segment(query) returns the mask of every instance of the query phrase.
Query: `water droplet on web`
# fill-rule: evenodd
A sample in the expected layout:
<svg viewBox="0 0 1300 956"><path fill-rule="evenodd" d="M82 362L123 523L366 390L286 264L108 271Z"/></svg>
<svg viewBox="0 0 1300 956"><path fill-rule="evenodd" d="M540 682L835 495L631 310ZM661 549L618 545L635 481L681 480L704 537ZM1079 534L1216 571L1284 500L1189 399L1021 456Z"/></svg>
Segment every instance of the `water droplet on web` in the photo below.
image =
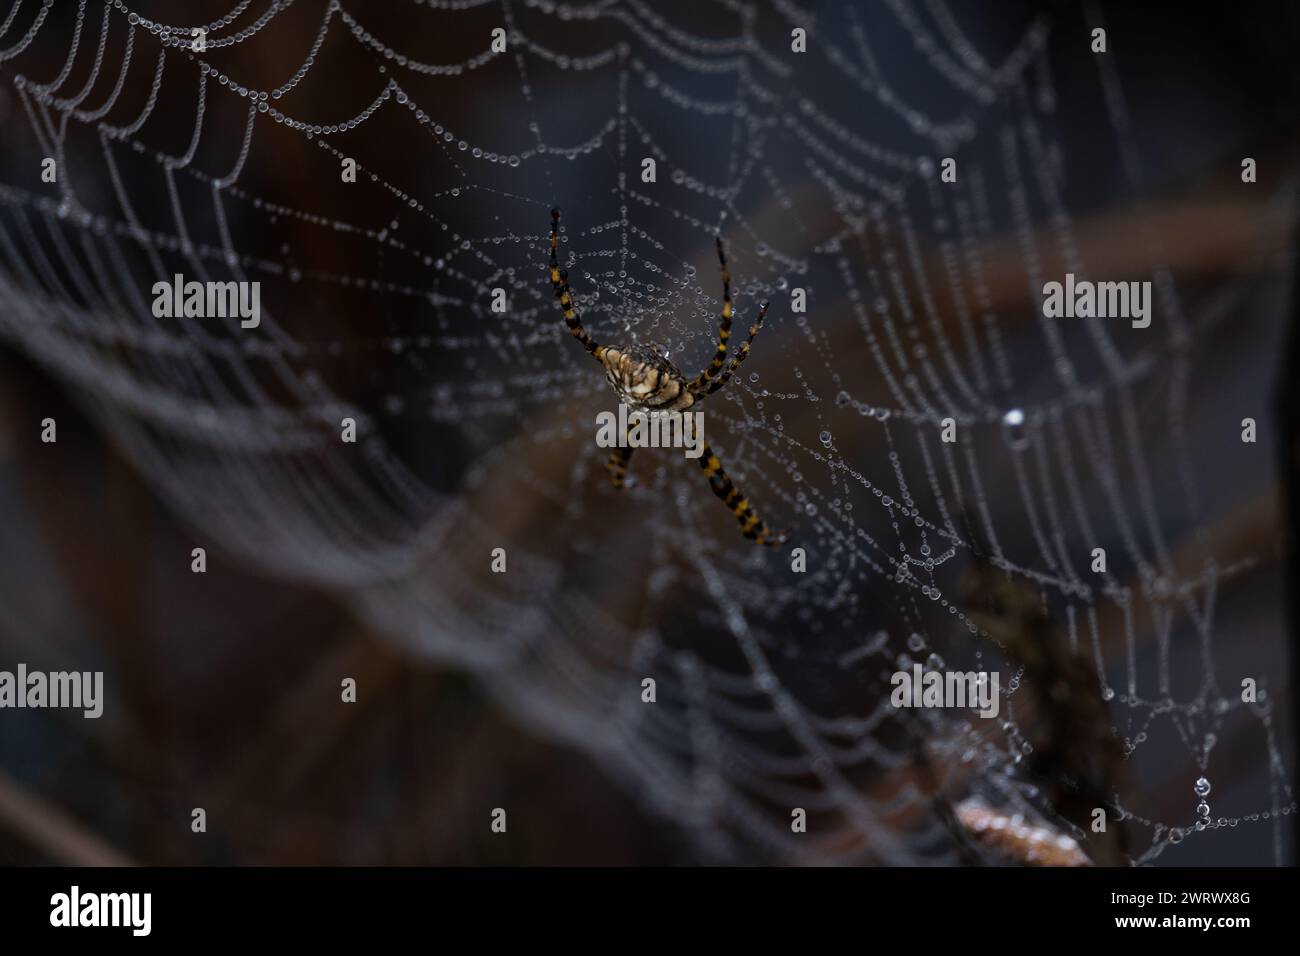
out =
<svg viewBox="0 0 1300 956"><path fill-rule="evenodd" d="M823 430L818 437L824 446L830 447L832 440L832 436L829 431Z"/></svg>
<svg viewBox="0 0 1300 956"><path fill-rule="evenodd" d="M1029 440L1024 428L1025 420L1025 415L1022 409L1014 408L1007 411L1002 418L1002 422L1004 429L1004 438L1009 447L1015 450L1020 450L1027 446Z"/></svg>
<svg viewBox="0 0 1300 956"><path fill-rule="evenodd" d="M1101 695L1103 699L1108 701L1114 698L1114 690L1108 687L1103 690Z"/></svg>
<svg viewBox="0 0 1300 956"><path fill-rule="evenodd" d="M931 653L927 659L927 667L933 670L942 670L945 666L945 662L943 658L936 653Z"/></svg>
<svg viewBox="0 0 1300 956"><path fill-rule="evenodd" d="M1194 785L1194 789L1198 796L1205 797L1211 792L1211 783L1205 776L1198 778Z"/></svg>
<svg viewBox="0 0 1300 956"><path fill-rule="evenodd" d="M918 633L912 633L907 640L907 644L910 650L914 652L919 652L925 649L926 645L925 639Z"/></svg>
<svg viewBox="0 0 1300 956"><path fill-rule="evenodd" d="M1197 806L1197 814L1203 818L1207 818L1210 813L1210 808L1207 802L1202 801Z"/></svg>
<svg viewBox="0 0 1300 956"><path fill-rule="evenodd" d="M751 372L749 376L749 380L751 383L755 383L759 380L759 376L757 372Z"/></svg>

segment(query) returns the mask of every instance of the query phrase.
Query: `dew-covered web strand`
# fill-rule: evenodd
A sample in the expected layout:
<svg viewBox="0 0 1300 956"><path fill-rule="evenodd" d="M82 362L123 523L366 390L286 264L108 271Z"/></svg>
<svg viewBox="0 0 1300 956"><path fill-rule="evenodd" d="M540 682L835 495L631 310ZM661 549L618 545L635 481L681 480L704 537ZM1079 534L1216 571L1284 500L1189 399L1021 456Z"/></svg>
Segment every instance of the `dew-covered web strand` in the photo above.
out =
<svg viewBox="0 0 1300 956"><path fill-rule="evenodd" d="M411 3L404 36L357 4L328 2L316 23L290 0L258 11L245 1L205 26L207 51L190 50L193 25L159 23L117 0L102 14L81 2L73 32L53 36L48 2L0 21L0 77L11 83L35 142L66 171L55 188L0 183L3 334L106 406L97 412L172 506L227 547L279 573L328 583L347 593L379 628L416 651L474 668L523 719L594 754L654 807L684 822L705 852L902 861L950 854L891 723L886 674L911 659L978 662L1007 669L1006 713L1018 714L1022 668L958 595L958 573L977 558L1046 601L1063 643L1090 662L1130 761L1159 724L1171 727L1199 772L1185 816L1161 821L1114 802L1141 837L1132 858L1149 861L1196 831L1272 820L1275 859L1294 799L1269 708L1242 705L1215 672L1216 594L1251 569L1248 558L1180 577L1144 436L1143 396L1163 382L1156 358L1173 355L1179 383L1159 411L1176 448L1158 467L1175 474L1193 534L1204 517L1184 406L1199 373L1187 351L1187 316L1168 268L1154 269L1168 339L1135 341L1104 322L1019 317L993 289L989 242L1011 235L1024 288L1041 289L1050 262L1084 274L1089 266L1066 195L1047 19L1029 20L1010 45L982 50L961 10L940 2L824 17L802 59L783 52L790 29L817 21L796 5L725 7L707 35L644 3ZM643 553L602 558L637 570L639 621L630 627L529 539L510 540L515 594L469 571L449 569L442 587L420 569L438 549L488 553L500 534L481 489L529 487L561 508L574 528L610 507L584 417L606 388L566 333L542 279L547 209L582 182L589 206L566 205L563 265L596 339L659 344L684 368L707 357L716 331L719 285L703 251L719 231L728 239L739 314L763 298L776 303L745 371L713 400L709 428L751 497L789 516L811 558L807 577L792 583L788 559L745 553L723 535L696 475L642 453L624 501L651 541ZM267 311L257 332L154 319L142 290L174 272L375 294L427 305L436 319L419 328L318 336ZM1030 740L1013 718L992 724L927 713L932 762L965 791L1083 838L1020 773ZM463 355L474 371L428 384L429 399L393 391L378 410L352 404L330 386L329 360L383 352L413 363ZM1208 811L1214 742L1240 710L1256 719L1268 754L1269 790L1251 811L1219 818ZM301 172L333 191L340 161L354 159L362 202L348 211L252 186L275 126L305 138L322 159ZM458 494L435 490L377 426L376 415L455 427L470 457ZM490 75L524 135L492 138L492 125L439 117L438 86ZM366 105L329 118L307 99L340 43L365 50L375 68L348 75ZM1114 60L1098 60L1113 145L1136 203L1145 204L1139 155ZM291 222L319 243L356 243L356 271L299 266L289 241L272 255L245 230L282 231ZM426 152L446 177L408 179L365 131L397 114L413 125L405 148ZM192 135L164 146L152 114L175 87L193 95ZM875 36L908 38L907 67L943 93L940 106L890 79L902 56ZM420 27L450 32L476 30L459 61L420 53ZM21 73L33 43L67 49L48 82ZM68 149L80 127L92 131L103 173L81 173ZM237 52L284 64L276 86L254 89ZM626 696L645 673L658 675L662 707L631 706ZM342 455L333 431L345 415L358 422L365 454ZM794 805L819 815L818 839L800 840L787 826ZM872 122L827 89L832 78L870 98ZM172 226L147 228L135 210L164 194ZM505 71L489 45L487 11L508 35ZM470 201L507 212L471 228L459 208ZM963 165L957 184L939 182L937 158L955 151ZM1158 653L1153 679L1138 659L1149 617ZM1174 697L1172 670L1199 672L1197 693ZM598 534L569 530L576 554L603 553ZM1088 552L1104 540L1113 568L1092 576ZM701 647L685 645L669 620L686 612ZM239 147L217 164L205 145L222 134ZM513 304L504 318L484 308L498 285ZM579 110L561 109L578 79L591 85ZM429 285L395 277L398 262L424 269ZM541 467L554 448L574 457L565 472ZM956 446L938 437L947 418L964 434ZM808 291L807 313L788 308L794 287ZM641 181L641 157L656 159L658 181ZM921 808L899 831L897 807ZM297 46L272 35L292 21Z"/></svg>

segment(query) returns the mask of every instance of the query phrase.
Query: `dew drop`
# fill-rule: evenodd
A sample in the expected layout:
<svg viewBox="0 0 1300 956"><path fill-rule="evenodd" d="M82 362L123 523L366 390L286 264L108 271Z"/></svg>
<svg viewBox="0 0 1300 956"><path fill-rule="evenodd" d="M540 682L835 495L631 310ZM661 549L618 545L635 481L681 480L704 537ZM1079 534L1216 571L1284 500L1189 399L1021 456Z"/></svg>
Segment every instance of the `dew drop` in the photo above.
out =
<svg viewBox="0 0 1300 956"><path fill-rule="evenodd" d="M1007 411L1002 418L1002 422L1004 429L1004 438L1008 446L1014 450L1020 450L1026 447L1028 443L1028 438L1024 431L1025 415L1022 409L1014 408Z"/></svg>

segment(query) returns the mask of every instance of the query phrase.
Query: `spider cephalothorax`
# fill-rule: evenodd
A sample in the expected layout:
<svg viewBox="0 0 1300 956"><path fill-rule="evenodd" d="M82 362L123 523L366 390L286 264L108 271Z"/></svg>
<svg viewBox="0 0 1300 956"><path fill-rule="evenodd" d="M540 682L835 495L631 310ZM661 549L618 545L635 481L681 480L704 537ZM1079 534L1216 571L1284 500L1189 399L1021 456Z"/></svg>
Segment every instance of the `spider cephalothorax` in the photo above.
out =
<svg viewBox="0 0 1300 956"><path fill-rule="evenodd" d="M690 380L663 354L646 344L623 348L598 345L586 331L575 308L565 271L560 268L557 255L559 234L560 210L552 209L549 274L569 332L603 365L607 379L623 403L634 409L646 411L684 411L725 385L747 357L753 341L761 328L769 305L764 301L737 354L728 363L727 356L732 318L731 285L720 236L716 243L723 285L723 303L715 354L707 368ZM767 528L725 472L718 457L706 442L699 460L715 493L733 512L745 537L769 546L779 546L786 537ZM627 468L634 448L621 446L613 451L607 465L616 488L624 487Z"/></svg>

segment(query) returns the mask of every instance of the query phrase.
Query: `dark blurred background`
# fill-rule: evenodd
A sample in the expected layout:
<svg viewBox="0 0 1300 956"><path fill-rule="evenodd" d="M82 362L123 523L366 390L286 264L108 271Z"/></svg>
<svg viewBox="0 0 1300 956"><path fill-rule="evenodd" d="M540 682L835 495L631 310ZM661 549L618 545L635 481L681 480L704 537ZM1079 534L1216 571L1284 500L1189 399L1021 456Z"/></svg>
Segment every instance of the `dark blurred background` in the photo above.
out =
<svg viewBox="0 0 1300 956"><path fill-rule="evenodd" d="M842 835L801 856L735 819L723 823L703 772L735 769L699 742L679 761L673 740L590 736L616 706L582 700L583 672L545 648L572 641L594 674L623 673L635 701L644 654L685 647L725 671L726 607L710 607L699 568L669 554L698 514L703 556L759 615L783 684L828 717L850 712L860 683L826 664L882 627L898 653L909 630L878 609L887 586L846 612L823 595L799 598L744 550L700 483L641 453L644 490L629 508L609 495L585 422L603 385L560 334L540 260L549 206L563 205L575 290L595 333L663 340L691 366L707 356L716 302L708 236L724 224L745 305L802 281L813 289L821 343L776 314L747 365L777 394L851 389L854 399L889 408L836 264L836 250L867 267L875 246L831 240L861 211L826 187L827 175L878 199L853 170L902 182L909 198L934 189L825 135L852 169L778 131L804 97L853 137L902 156L941 155L942 143L848 83L818 43L869 37L878 79L952 133L963 170L997 167L1030 120L1050 130L1044 162L1094 274L1170 277L1186 310L1191 345L1168 338L1117 331L1121 351L1154 365L1157 387L1135 390L1169 539L1230 570L1216 605L1213 658L1267 677L1270 719L1236 712L1217 723L1195 707L1169 723L1115 716L1122 737L1150 730L1124 797L1148 821L1191 827L1197 741L1215 727L1213 815L1279 814L1293 802L1290 658L1286 633L1285 442L1273 410L1293 312L1298 14L1294 5L951 4L966 37L996 67L1037 30L1043 42L985 101L959 89L960 51L915 40L949 15L940 3L781 7L664 3L470 5L253 3L211 37L249 36L196 57L171 51L157 86L158 37L138 23L120 96L98 117L113 91L126 50L127 10L177 26L216 22L230 7L214 2L17 4L0 0L0 278L0 667L104 670L110 704L98 722L60 711L0 711L0 860L10 864L128 861L155 864L668 864L724 861L897 860ZM981 240L1017 388L985 395L988 407L1072 405L1034 333L1035 283L1070 266L1049 208L1020 223L1004 185L990 171ZM96 260L99 276L134 275L146 303L151 259L184 261L176 207L204 265L225 279L227 237L270 315L252 345L231 330L201 329L168 341L123 291L88 301L66 264ZM905 836L912 860L950 862L921 791L969 788L961 773L914 779L884 762L853 783L882 803L877 826ZM777 524L814 535L788 471L811 470L811 451L768 462L746 436L772 419L751 407L715 435ZM1152 859L1160 863L1294 863L1290 817L1192 834ZM366 111L392 75L449 138L389 98L359 127L308 137L260 112L245 154L249 101L210 77L199 100L199 61L257 91L301 80L266 103L308 123L332 124ZM768 104L706 66L730 61L739 35L801 72L794 80L747 65L779 99ZM322 448L344 408L359 415L368 471L336 476ZM512 52L484 69L413 71L383 53L385 45L430 64L465 64L506 18ZM856 419L832 426L848 458L882 482L883 438ZM1174 654L1181 703L1196 699L1206 660L1181 622ZM477 556L501 541L528 582L524 595L503 596ZM1031 540L1006 470L984 489L1009 523L1003 545ZM696 265L702 289L615 259L627 230L643 261ZM831 412L792 400L778 407L810 449ZM1254 460L1213 449L1249 413L1263 423ZM1205 522L1172 516L1184 460L1195 470ZM775 128L756 150L729 147L764 130L706 106L740 101ZM926 271L942 275L941 226L916 215ZM1144 607L1136 623L1140 668L1154 666L1159 618ZM1167 446L1170 395L1184 396L1186 459ZM782 821L788 801L758 786L744 812ZM634 157L661 151L659 191L636 187ZM814 22L807 68L788 53L790 23ZM698 109L645 93L637 60ZM484 289L508 288L512 320L495 328ZM1123 640L1104 644L1110 684L1123 691ZM1087 36L1102 22L1114 62L1099 72ZM61 139L60 186L40 182L40 159ZM625 76L637 124L618 127L618 77ZM1016 227L1042 235L1042 262L1027 263ZM833 802L823 778L805 768L792 782ZM341 155L362 163L356 188L336 182ZM1258 158L1259 183L1242 189L1240 157ZM168 178L153 151L193 160ZM359 703L339 704L339 680L357 678ZM491 808L510 808L507 834L488 830ZM208 547L207 574L190 573L190 548ZM881 730L883 748L906 754L905 734ZM965 645L953 635L930 642L958 660ZM190 808L207 809L208 833L190 833ZM1097 379L1104 361L1088 352L1076 371ZM393 475L390 458L421 481L418 493ZM58 420L58 444L40 443L44 417ZM653 571L688 589L665 598ZM709 190L726 181L746 184L727 200ZM89 83L104 22L103 70Z"/></svg>

